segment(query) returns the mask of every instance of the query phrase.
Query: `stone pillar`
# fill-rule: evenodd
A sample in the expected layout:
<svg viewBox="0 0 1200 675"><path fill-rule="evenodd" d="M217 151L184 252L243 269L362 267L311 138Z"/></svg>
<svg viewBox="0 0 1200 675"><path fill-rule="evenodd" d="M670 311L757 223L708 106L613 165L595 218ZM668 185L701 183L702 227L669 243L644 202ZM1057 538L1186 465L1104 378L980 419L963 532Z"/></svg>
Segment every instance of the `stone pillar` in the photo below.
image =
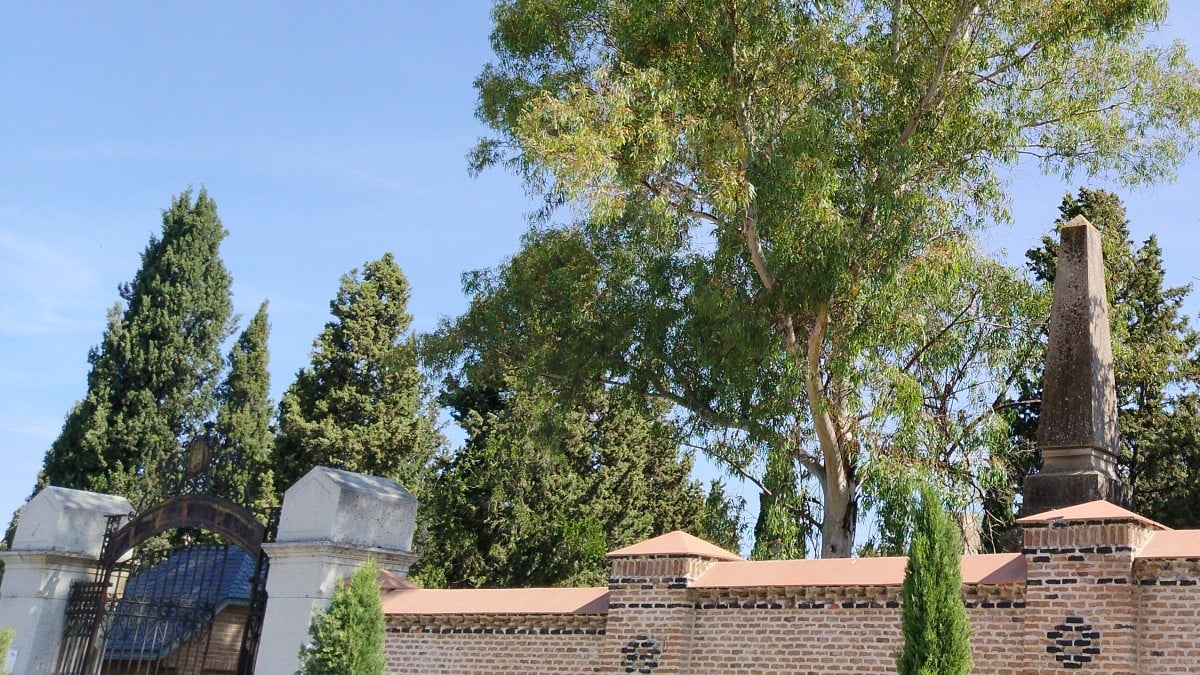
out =
<svg viewBox="0 0 1200 675"><path fill-rule="evenodd" d="M1100 233L1081 215L1062 226L1057 263L1045 363L1038 443L1044 462L1042 471L1025 479L1021 514L1028 515L1101 499L1123 506L1129 504L1128 489L1118 475L1115 464L1118 440L1115 380Z"/></svg>
<svg viewBox="0 0 1200 675"><path fill-rule="evenodd" d="M268 598L256 668L259 673L295 673L299 667L298 652L309 640L309 623L315 608L325 609L338 584L368 560L403 578L416 557L411 551L417 504L415 498L396 481L317 466L285 492L276 541L263 546L271 561L266 587Z"/></svg>
<svg viewBox="0 0 1200 675"><path fill-rule="evenodd" d="M1021 519L1027 574L1023 623L1025 634L1023 673L1052 675L1068 668L1115 674L1138 674L1138 620L1133 563L1138 551L1161 526L1114 505L1099 501Z"/></svg>
<svg viewBox="0 0 1200 675"><path fill-rule="evenodd" d="M695 617L694 603L690 602L688 588L716 562L723 560L742 560L738 556L681 531L676 531L609 553L612 565L605 643L600 655L599 672L672 674L689 672Z"/></svg>
<svg viewBox="0 0 1200 675"><path fill-rule="evenodd" d="M73 581L92 581L103 542L108 516L130 514L133 510L129 500L121 497L56 487L46 487L22 507L19 524L9 551L0 553L6 567L0 592L0 624L14 628L15 661L7 664L14 673L53 673L62 635L64 617Z"/></svg>

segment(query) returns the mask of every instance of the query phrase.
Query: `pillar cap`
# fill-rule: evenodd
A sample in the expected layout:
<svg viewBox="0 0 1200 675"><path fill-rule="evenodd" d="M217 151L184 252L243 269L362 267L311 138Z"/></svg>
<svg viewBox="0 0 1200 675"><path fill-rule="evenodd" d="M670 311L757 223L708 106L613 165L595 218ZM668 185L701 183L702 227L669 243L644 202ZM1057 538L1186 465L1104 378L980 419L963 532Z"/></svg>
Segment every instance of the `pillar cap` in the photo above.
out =
<svg viewBox="0 0 1200 675"><path fill-rule="evenodd" d="M608 553L608 558L619 558L661 556L695 557L726 561L742 560L741 557L685 532L677 530Z"/></svg>
<svg viewBox="0 0 1200 675"><path fill-rule="evenodd" d="M1032 525L1048 523L1055 521L1115 521L1126 522L1133 521L1160 530L1172 529L1105 500L1094 501L1035 514L1018 519L1016 523L1024 525Z"/></svg>

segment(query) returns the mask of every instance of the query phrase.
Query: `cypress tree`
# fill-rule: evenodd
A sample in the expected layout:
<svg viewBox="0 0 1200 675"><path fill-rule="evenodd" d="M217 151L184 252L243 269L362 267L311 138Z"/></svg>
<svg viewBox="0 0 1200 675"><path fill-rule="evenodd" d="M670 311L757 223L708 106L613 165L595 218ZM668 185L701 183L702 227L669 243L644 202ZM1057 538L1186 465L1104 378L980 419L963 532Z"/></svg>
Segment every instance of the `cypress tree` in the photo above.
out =
<svg viewBox="0 0 1200 675"><path fill-rule="evenodd" d="M6 669L8 651L13 639L14 635L13 629L6 627L0 627L0 673L8 672Z"/></svg>
<svg viewBox="0 0 1200 675"><path fill-rule="evenodd" d="M961 594L962 579L961 564L962 541L957 527L942 507L934 490L926 485L920 489L920 504L914 515L914 527L902 590L901 626L904 639L903 650L895 657L899 675L957 675L971 672L973 667L970 643L970 629Z"/></svg>
<svg viewBox="0 0 1200 675"><path fill-rule="evenodd" d="M217 393L220 404L217 413L213 441L215 446L209 469L213 493L252 509L270 506L274 499L273 475L270 466L274 437L270 424L272 405L269 399L269 357L267 343L270 328L267 313L267 302L264 301L230 351L228 358L228 372Z"/></svg>
<svg viewBox="0 0 1200 675"><path fill-rule="evenodd" d="M68 416L61 434L48 451L37 486L53 485L125 495L139 508L160 500L177 486L184 462L182 448L201 436L216 407L215 388L222 366L220 344L232 331L231 279L219 255L219 246L226 234L217 215L216 204L202 188L193 201L190 189L174 199L163 215L162 236L152 237L142 256L142 265L132 282L120 288L121 301L109 312L108 327L100 346L91 351L87 394Z"/></svg>
<svg viewBox="0 0 1200 675"><path fill-rule="evenodd" d="M452 384L442 398L468 436L465 446L441 461L423 507L427 528L417 575L428 586L474 587L573 586L604 583L609 571L606 552L678 528L737 548L736 510L720 490L708 496L690 476L691 462L680 453L681 430L666 416L666 409L625 390L580 384L570 391L511 380L501 385Z"/></svg>
<svg viewBox="0 0 1200 675"><path fill-rule="evenodd" d="M279 404L279 434L275 450L276 488L282 492L314 466L321 465L395 479L418 496L429 463L440 442L433 418L422 404L422 381L417 365L414 336L410 333L411 317L407 310L410 286L391 253L343 276L338 294L330 306L333 317L314 342L311 364L300 371Z"/></svg>
<svg viewBox="0 0 1200 675"><path fill-rule="evenodd" d="M306 675L381 675L387 663L384 648L386 625L382 609L378 579L379 567L369 562L356 571L347 584L339 586L325 612L315 614L310 623L311 644L301 649L302 673Z"/></svg>
<svg viewBox="0 0 1200 675"><path fill-rule="evenodd" d="M803 519L804 510L803 487L799 482L793 456L782 449L772 449L767 452L767 465L763 480L764 489L760 494L760 510L755 526L755 542L751 558L757 560L790 559L804 558L806 553L805 542L810 522Z"/></svg>

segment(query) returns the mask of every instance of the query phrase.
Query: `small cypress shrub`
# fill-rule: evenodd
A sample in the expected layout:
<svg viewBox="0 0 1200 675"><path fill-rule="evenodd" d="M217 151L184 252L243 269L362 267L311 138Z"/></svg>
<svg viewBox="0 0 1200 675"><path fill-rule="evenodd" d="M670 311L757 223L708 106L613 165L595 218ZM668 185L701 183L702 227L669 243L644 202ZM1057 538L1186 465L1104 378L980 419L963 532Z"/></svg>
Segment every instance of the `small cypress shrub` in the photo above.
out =
<svg viewBox="0 0 1200 675"><path fill-rule="evenodd" d="M7 662L8 651L11 645L14 636L14 632L12 628L4 627L0 627L0 673L6 673L10 672Z"/></svg>
<svg viewBox="0 0 1200 675"><path fill-rule="evenodd" d="M927 484L920 489L920 504L915 514L913 532L902 590L902 607L901 620L904 645L896 660L899 675L963 675L971 672L973 667L970 642L971 631L961 593L962 580L961 569L962 540L958 528L941 506L938 496Z"/></svg>
<svg viewBox="0 0 1200 675"><path fill-rule="evenodd" d="M311 644L301 649L302 674L307 675L382 675L385 667L384 643L386 630L385 618L382 610L378 577L379 567L371 562L358 569L348 583L339 587L326 610L315 614L310 624Z"/></svg>

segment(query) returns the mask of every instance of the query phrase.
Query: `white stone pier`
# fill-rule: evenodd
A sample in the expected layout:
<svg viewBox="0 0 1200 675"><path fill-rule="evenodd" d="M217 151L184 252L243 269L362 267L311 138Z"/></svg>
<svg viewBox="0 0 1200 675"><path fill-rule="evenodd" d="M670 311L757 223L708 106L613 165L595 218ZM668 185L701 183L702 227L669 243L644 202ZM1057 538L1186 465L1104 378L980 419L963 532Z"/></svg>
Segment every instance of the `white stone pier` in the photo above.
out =
<svg viewBox="0 0 1200 675"><path fill-rule="evenodd" d="M308 642L309 623L314 609L326 607L337 585L368 560L403 578L416 557L411 551L417 504L416 499L396 481L317 466L285 492L276 541L262 546L270 558L270 570L267 579L267 605L256 668L257 673L292 673L298 671L300 647Z"/></svg>
<svg viewBox="0 0 1200 675"><path fill-rule="evenodd" d="M0 624L14 628L15 661L6 665L15 673L53 673L61 641L65 613L73 581L91 581L101 551L108 515L130 515L133 507L126 498L57 487L46 487L23 507L11 550L0 553L6 567L0 591Z"/></svg>

